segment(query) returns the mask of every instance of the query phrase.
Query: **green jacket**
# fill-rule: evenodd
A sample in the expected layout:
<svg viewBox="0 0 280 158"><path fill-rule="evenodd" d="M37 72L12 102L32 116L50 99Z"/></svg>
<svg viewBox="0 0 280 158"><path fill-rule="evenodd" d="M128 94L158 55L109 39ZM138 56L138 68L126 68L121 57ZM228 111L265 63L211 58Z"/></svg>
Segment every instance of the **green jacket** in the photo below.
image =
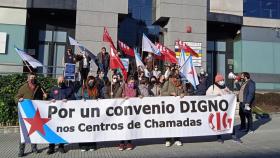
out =
<svg viewBox="0 0 280 158"><path fill-rule="evenodd" d="M161 89L161 96L171 96L171 93L174 93L178 96L182 94L184 94L184 90L182 89L177 88L172 82L170 79L169 80L165 82Z"/></svg>
<svg viewBox="0 0 280 158"><path fill-rule="evenodd" d="M38 85L36 85L36 87L33 93L32 91L29 87L27 82L25 83L20 87L16 96L15 97L15 103L17 104L19 99L21 98L35 100L43 100L43 93L40 86Z"/></svg>

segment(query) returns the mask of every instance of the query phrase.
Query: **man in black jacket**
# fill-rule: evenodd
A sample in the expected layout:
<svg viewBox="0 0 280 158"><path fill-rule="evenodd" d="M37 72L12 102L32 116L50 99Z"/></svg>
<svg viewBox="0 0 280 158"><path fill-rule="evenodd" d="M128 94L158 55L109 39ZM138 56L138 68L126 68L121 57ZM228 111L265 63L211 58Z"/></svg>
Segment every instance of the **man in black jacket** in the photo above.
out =
<svg viewBox="0 0 280 158"><path fill-rule="evenodd" d="M55 102L57 100L62 100L64 102L68 101L66 100L71 100L75 98L74 95L73 89L66 86L65 81L63 76L59 76L57 80L57 86L54 86L51 90L49 95L49 99L53 102ZM47 152L48 155L53 154L55 151L55 144L49 144L49 150ZM65 153L64 144L59 144L58 151L62 153Z"/></svg>
<svg viewBox="0 0 280 158"><path fill-rule="evenodd" d="M235 80L235 84L237 88L239 91L238 98L240 103L239 106L239 112L241 123L241 125L240 130L244 132L254 131L253 130L252 109L252 104L254 100L255 96L255 83L254 81L250 79L250 74L247 72L243 72L241 75L241 85L240 85L238 80ZM248 121L248 125L246 128L246 118Z"/></svg>

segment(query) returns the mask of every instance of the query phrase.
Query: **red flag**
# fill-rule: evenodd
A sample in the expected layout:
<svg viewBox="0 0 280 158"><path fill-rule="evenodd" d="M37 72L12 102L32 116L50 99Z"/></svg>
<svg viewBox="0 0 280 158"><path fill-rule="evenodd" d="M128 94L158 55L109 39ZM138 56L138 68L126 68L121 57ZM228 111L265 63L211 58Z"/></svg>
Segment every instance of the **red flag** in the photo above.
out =
<svg viewBox="0 0 280 158"><path fill-rule="evenodd" d="M161 56L156 56L156 58L160 60L164 60L165 62L165 60L170 62L171 63L175 63L176 65L177 61L176 56L175 52L174 52L168 48L163 45L159 43L156 43L156 47L160 50L161 54Z"/></svg>
<svg viewBox="0 0 280 158"><path fill-rule="evenodd" d="M111 48L112 46L114 50L117 50L115 46L114 45L113 41L110 35L109 36L109 32L108 32L106 27L104 27L103 37L103 41L106 42L108 42L110 45Z"/></svg>
<svg viewBox="0 0 280 158"><path fill-rule="evenodd" d="M176 43L179 47L179 49L185 49L183 50L187 53L190 53L192 56L199 57L198 53L197 53L185 43L183 41L179 40L177 41L176 42Z"/></svg>
<svg viewBox="0 0 280 158"><path fill-rule="evenodd" d="M118 41L119 46L122 51L127 55L134 57L134 50L128 46L124 43L120 41Z"/></svg>
<svg viewBox="0 0 280 158"><path fill-rule="evenodd" d="M125 80L127 79L127 73L125 68L122 62L119 57L118 57L115 49L111 47L110 48L110 69L119 69L117 68L121 69L123 75Z"/></svg>

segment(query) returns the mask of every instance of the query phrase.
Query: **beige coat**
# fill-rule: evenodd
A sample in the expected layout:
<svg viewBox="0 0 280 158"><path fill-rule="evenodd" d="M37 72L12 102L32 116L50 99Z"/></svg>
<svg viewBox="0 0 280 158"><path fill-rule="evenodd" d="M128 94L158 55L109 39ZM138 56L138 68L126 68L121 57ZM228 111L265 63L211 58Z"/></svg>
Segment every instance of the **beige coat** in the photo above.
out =
<svg viewBox="0 0 280 158"><path fill-rule="evenodd" d="M214 85L212 85L207 89L206 94L207 95L220 95L231 94L232 93L227 87L224 89L220 89L218 86ZM212 87L214 86L214 88Z"/></svg>

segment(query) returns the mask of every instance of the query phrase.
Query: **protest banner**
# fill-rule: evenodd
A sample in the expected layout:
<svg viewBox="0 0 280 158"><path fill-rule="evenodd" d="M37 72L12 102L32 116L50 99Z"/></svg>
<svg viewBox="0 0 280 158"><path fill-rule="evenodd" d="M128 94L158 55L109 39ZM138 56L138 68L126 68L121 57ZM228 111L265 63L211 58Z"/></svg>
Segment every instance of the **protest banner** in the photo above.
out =
<svg viewBox="0 0 280 158"><path fill-rule="evenodd" d="M34 100L25 100L18 103L19 113L19 118L21 137L21 142L32 143L67 143L90 142L110 141L152 138L183 137L214 135L219 135L228 133L232 133L234 123L234 119L236 104L236 96L232 94L220 96L187 96L183 98L171 96L165 97L147 97L141 98L89 100L80 100L63 102L59 101L54 102Z"/></svg>

